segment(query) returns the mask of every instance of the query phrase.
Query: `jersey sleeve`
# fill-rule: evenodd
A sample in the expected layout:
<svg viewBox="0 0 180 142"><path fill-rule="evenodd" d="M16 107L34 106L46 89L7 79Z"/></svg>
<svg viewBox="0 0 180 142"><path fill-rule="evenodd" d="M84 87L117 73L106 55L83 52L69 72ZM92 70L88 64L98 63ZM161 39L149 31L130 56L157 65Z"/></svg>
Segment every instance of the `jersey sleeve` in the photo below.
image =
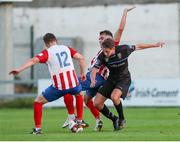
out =
<svg viewBox="0 0 180 142"><path fill-rule="evenodd" d="M40 63L46 63L48 59L48 51L47 50L43 50L43 51L36 55L37 56L34 56L38 58Z"/></svg>
<svg viewBox="0 0 180 142"><path fill-rule="evenodd" d="M102 52L97 58L97 59L93 67L97 68L98 69L103 65L104 65Z"/></svg>
<svg viewBox="0 0 180 142"><path fill-rule="evenodd" d="M119 45L119 41L114 40L114 45L117 46Z"/></svg>
<svg viewBox="0 0 180 142"><path fill-rule="evenodd" d="M126 54L127 52L127 56L128 56L134 51L135 51L136 48L135 45L124 45L125 47L126 52L127 50Z"/></svg>
<svg viewBox="0 0 180 142"><path fill-rule="evenodd" d="M71 55L72 58L77 52L77 51L70 47L68 47L70 51Z"/></svg>

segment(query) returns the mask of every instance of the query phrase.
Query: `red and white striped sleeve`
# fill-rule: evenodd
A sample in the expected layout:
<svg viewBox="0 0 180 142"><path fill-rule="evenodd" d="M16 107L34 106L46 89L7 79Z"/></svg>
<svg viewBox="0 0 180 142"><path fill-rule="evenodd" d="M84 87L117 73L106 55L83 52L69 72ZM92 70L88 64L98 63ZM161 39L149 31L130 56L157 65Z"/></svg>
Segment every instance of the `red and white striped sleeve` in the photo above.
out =
<svg viewBox="0 0 180 142"><path fill-rule="evenodd" d="M43 50L43 51L36 55L37 56L34 56L38 58L40 63L46 63L48 59L48 51L47 50Z"/></svg>

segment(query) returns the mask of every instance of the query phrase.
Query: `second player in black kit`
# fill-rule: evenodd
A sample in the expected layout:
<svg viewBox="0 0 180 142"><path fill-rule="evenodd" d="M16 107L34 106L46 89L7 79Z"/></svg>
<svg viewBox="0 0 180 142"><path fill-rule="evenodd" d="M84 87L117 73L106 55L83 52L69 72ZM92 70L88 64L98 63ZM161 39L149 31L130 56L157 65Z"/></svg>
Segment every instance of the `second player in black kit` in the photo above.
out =
<svg viewBox="0 0 180 142"><path fill-rule="evenodd" d="M93 68L91 72L91 84L92 88L94 86L96 82L95 77L97 72L101 65L103 65L107 66L110 72L108 78L101 88L99 88L98 92L96 95L94 102L95 107L105 116L113 121L114 130L119 130L125 127L125 122L126 122L124 117L122 105L120 98L120 97L124 99L126 97L129 87L131 83L131 78L130 73L128 69L128 58L131 53L136 50L139 50L149 48L161 47L165 44L163 42L159 42L154 44L145 44L129 45L125 45L115 46L113 40L111 39L106 39L102 44L102 46L103 52L98 56L97 61ZM111 99L113 102L116 109L118 113L118 117L116 116L111 112L109 110L104 103L105 102L107 98Z"/></svg>
<svg viewBox="0 0 180 142"><path fill-rule="evenodd" d="M127 59L130 54L135 50L135 46L125 45L119 45L121 46L116 46L114 55L109 57L106 57L103 52L99 55L98 59L94 67L98 68L99 69L101 65L103 65L107 66L110 71L110 72L109 76L107 80L104 84L103 87L100 88L98 92L100 93L107 98L110 98L112 92L114 88L117 88L121 90L122 92L122 96L120 96L124 99L125 98L128 91L128 89L131 83L131 78L130 73L128 69L128 63Z"/></svg>

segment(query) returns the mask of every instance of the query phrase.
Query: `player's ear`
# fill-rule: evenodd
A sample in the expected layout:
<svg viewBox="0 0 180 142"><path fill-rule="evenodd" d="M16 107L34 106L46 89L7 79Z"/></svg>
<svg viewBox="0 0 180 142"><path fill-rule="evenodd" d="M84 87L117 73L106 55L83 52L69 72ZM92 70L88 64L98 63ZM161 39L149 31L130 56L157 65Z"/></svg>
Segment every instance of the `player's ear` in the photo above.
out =
<svg viewBox="0 0 180 142"><path fill-rule="evenodd" d="M49 48L51 46L47 43L45 44L46 48Z"/></svg>

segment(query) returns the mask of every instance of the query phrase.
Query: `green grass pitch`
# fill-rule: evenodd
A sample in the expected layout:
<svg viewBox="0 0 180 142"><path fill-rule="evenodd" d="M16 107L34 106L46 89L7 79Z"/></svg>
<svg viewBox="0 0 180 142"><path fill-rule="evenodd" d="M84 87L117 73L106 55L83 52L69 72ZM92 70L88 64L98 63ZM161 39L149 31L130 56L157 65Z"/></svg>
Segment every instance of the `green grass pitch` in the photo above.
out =
<svg viewBox="0 0 180 142"><path fill-rule="evenodd" d="M124 141L139 140L137 141L145 140L143 141L150 140L167 141L172 140L176 141L176 140L180 141L180 108L125 108L124 110L127 122L126 128L118 132L114 132L113 129L112 122L104 117L102 117L104 124L104 126L101 132L93 132L95 121L88 109L85 109L84 114L84 118L90 125L90 127L85 129L82 133L72 133L66 128L64 129L60 127L64 122L67 116L66 109L62 108L50 109L45 108L43 112L43 119L42 123L43 135L33 135L29 134L34 125L33 124L33 109L0 109L0 141L11 140L15 141L19 140L28 141L45 141L43 140L52 141L92 141L90 140L96 141L100 141L98 140L105 141ZM113 111L114 113L114 109L110 109Z"/></svg>

